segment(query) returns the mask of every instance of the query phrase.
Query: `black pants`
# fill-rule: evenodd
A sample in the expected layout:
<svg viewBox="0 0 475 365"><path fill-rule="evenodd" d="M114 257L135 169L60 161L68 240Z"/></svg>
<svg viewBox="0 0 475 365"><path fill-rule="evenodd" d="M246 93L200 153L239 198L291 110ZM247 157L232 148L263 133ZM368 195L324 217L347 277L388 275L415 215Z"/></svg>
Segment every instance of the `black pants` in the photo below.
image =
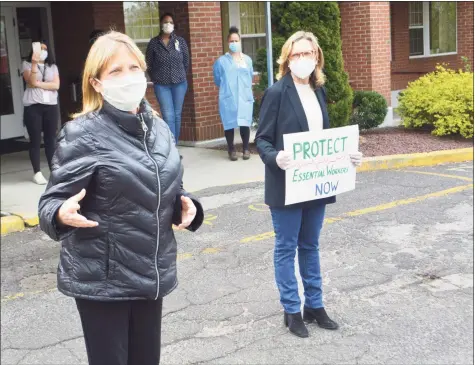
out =
<svg viewBox="0 0 475 365"><path fill-rule="evenodd" d="M50 170L51 170L51 163L54 153L56 145L56 140L58 121L58 109L57 105L34 104L24 108L24 122L30 138L30 145L29 154L31 163L35 174L40 171L40 160L41 134L43 131L43 136L46 156Z"/></svg>
<svg viewBox="0 0 475 365"><path fill-rule="evenodd" d="M240 134L242 139L243 145L243 151L249 150L248 149L250 137L250 128L248 127L240 127ZM228 146L228 151L234 151L234 129L228 129L230 130L225 130L225 135Z"/></svg>
<svg viewBox="0 0 475 365"><path fill-rule="evenodd" d="M80 316L84 334L89 365L159 365L160 357L161 335L162 299L154 300L144 300L109 302L75 299Z"/></svg>

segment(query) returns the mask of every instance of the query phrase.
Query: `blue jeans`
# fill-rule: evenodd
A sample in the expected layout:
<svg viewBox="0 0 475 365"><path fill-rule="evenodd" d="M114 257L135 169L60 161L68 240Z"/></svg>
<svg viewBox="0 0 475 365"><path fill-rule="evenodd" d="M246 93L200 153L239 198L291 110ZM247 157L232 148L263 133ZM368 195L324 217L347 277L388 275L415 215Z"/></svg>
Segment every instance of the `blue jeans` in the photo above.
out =
<svg viewBox="0 0 475 365"><path fill-rule="evenodd" d="M178 143L179 139L181 124L182 112L184 100L188 85L186 80L177 84L163 85L155 84L154 89L158 102L160 106L160 110L165 121L168 125L175 138L175 142Z"/></svg>
<svg viewBox="0 0 475 365"><path fill-rule="evenodd" d="M305 306L311 308L323 308L322 287L322 278L320 268L319 245L319 237L323 224L325 212L325 204L306 209L289 207L281 208L271 208L271 212L275 234L276 234L274 256L275 278L280 295L281 303L286 313L297 313L301 311L301 303L298 291L298 284L295 275L295 267L294 263L297 247L300 272L304 288Z"/></svg>

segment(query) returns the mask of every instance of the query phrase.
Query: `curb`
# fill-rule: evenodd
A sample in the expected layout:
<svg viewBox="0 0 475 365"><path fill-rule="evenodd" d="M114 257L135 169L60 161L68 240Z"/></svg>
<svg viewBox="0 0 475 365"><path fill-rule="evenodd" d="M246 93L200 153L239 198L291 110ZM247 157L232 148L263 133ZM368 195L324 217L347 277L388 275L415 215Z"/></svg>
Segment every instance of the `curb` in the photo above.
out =
<svg viewBox="0 0 475 365"><path fill-rule="evenodd" d="M474 148L465 148L463 149L447 150L422 153L392 155L364 158L362 165L358 168L357 172L363 172L394 169L398 169L406 167L429 166L447 163L455 163L460 162L473 161L474 157ZM36 227L39 223L39 217L26 215L17 213L12 213L9 215L1 217L1 236L11 233L23 231L27 227Z"/></svg>
<svg viewBox="0 0 475 365"><path fill-rule="evenodd" d="M447 150L422 153L407 154L391 155L374 157L364 158L362 165L356 170L359 172L375 171L379 170L396 169L407 167L429 166L447 163L455 163L460 162L473 161L474 153L474 148L465 148L463 149Z"/></svg>

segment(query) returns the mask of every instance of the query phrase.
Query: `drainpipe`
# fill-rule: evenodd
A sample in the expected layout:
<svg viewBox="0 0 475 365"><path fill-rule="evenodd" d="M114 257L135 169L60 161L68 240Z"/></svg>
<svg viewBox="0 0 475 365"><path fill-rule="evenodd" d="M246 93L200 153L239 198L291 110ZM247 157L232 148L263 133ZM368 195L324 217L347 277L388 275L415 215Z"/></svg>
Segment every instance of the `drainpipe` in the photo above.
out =
<svg viewBox="0 0 475 365"><path fill-rule="evenodd" d="M271 16L271 5L270 1L266 1L266 37L267 59L268 81L268 87L272 87L274 79L273 74L273 64L272 43L272 39Z"/></svg>

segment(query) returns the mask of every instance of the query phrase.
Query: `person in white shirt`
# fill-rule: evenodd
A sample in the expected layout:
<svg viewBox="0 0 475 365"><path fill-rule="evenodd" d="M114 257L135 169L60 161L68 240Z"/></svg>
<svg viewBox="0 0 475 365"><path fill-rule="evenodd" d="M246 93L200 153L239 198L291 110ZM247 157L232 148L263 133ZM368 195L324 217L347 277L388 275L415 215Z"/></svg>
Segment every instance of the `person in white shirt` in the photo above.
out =
<svg viewBox="0 0 475 365"><path fill-rule="evenodd" d="M29 57L28 61L24 61L22 65L22 72L26 87L23 98L24 110L24 123L29 136L30 142L29 154L34 173L33 181L40 185L45 185L47 182L40 169L40 160L41 134L43 133L45 152L50 170L56 143L57 128L59 123L58 102L58 90L60 85L59 72L57 67L48 52L47 45L41 42L41 52L37 54L32 52Z"/></svg>
<svg viewBox="0 0 475 365"><path fill-rule="evenodd" d="M323 303L319 248L319 238L324 219L326 205L336 201L334 196L291 205L285 205L285 172L292 164L292 155L284 150L283 136L286 134L313 131L320 131L331 127L327 108L326 93L324 88L325 78L323 73L324 59L323 52L316 38L312 33L300 31L290 37L284 45L278 62L280 66L278 77L279 81L267 90L262 98L256 142L258 151L265 165L265 202L270 208L275 234L274 264L276 281L284 311L284 322L291 332L300 337L308 337L308 330L304 322L316 322L321 328L335 330L339 325L327 315ZM300 273L304 288L305 304L302 318L300 301L294 263L297 247ZM357 166L362 163L362 154L358 152L349 156L353 164Z"/></svg>

